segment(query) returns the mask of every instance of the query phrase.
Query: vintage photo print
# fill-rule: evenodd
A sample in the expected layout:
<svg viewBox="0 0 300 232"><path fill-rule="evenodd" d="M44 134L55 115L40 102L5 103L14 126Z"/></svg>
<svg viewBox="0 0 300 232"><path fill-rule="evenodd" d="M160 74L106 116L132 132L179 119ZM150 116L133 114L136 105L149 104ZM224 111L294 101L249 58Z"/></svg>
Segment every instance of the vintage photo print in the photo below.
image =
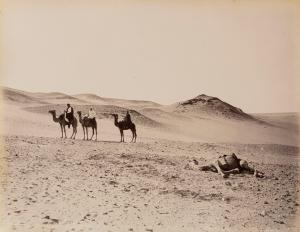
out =
<svg viewBox="0 0 300 232"><path fill-rule="evenodd" d="M0 231L39 232L43 231L148 232L221 232L243 231L299 232L299 172L300 28L300 2L289 0L258 1L242 0L121 0L2 0L1 5L1 81L0 130L1 136L0 177Z"/></svg>

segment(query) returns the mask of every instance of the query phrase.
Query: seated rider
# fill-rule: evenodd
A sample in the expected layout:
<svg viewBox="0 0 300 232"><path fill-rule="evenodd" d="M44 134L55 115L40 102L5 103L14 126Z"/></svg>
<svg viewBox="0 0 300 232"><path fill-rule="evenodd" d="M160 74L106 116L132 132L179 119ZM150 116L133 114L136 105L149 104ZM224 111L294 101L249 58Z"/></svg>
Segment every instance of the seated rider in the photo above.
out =
<svg viewBox="0 0 300 232"><path fill-rule="evenodd" d="M74 116L74 112L73 107L70 106L70 104L67 104L67 109L65 111L65 116L67 120L68 126L69 129L70 127L70 126L73 121Z"/></svg>
<svg viewBox="0 0 300 232"><path fill-rule="evenodd" d="M95 120L96 116L96 112L94 111L92 107L91 107L88 113L88 118L91 119Z"/></svg>
<svg viewBox="0 0 300 232"><path fill-rule="evenodd" d="M131 121L131 117L128 110L124 119L124 121L131 122L133 121Z"/></svg>

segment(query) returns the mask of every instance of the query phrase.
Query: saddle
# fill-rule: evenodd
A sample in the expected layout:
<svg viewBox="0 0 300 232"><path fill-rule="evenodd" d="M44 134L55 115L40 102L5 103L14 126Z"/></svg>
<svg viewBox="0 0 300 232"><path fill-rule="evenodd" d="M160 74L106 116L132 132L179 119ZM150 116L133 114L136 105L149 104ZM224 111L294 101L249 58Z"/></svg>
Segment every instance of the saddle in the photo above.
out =
<svg viewBox="0 0 300 232"><path fill-rule="evenodd" d="M231 155L223 155L219 157L218 162L220 167L225 171L231 170L232 165L233 166L238 168L240 167L239 162L239 160L233 152Z"/></svg>
<svg viewBox="0 0 300 232"><path fill-rule="evenodd" d="M71 113L66 113L66 117L65 117L68 127L69 128L71 127L69 126L73 123L74 117L75 116Z"/></svg>
<svg viewBox="0 0 300 232"><path fill-rule="evenodd" d="M89 118L86 114L83 118L83 121L96 121L96 118Z"/></svg>
<svg viewBox="0 0 300 232"><path fill-rule="evenodd" d="M126 114L126 116L122 121L129 125L133 124L132 123L130 115L128 117Z"/></svg>

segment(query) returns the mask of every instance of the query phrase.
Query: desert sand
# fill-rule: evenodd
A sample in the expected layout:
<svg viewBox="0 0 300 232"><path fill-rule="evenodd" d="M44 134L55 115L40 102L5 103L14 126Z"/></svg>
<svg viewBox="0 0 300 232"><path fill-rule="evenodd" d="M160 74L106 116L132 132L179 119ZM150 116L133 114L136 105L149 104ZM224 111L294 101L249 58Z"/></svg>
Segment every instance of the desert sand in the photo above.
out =
<svg viewBox="0 0 300 232"><path fill-rule="evenodd" d="M2 206L0 231L250 231L300 231L296 220L299 209L299 138L298 115L294 113L270 114L249 114L217 98L202 95L167 106L153 102L106 98L91 94L80 94L72 96L61 93L33 93L7 88L3 88L3 114L1 120L1 134L4 146L1 158L1 198ZM98 133L98 141L83 141L83 132L80 124L75 140L61 138L59 125L53 121L48 111L54 109L60 114L65 108L66 103L71 103L75 111L80 110L86 112L91 105L97 111ZM265 173L265 178L256 178L251 175L243 174L230 175L226 180L216 173L199 171L199 166L207 164L221 155L233 153L245 159L254 167ZM128 109L137 128L137 143L129 143L132 134L125 130L125 143L120 143L120 134L110 114L118 112L121 120ZM71 136L72 129L67 129L67 136Z"/></svg>

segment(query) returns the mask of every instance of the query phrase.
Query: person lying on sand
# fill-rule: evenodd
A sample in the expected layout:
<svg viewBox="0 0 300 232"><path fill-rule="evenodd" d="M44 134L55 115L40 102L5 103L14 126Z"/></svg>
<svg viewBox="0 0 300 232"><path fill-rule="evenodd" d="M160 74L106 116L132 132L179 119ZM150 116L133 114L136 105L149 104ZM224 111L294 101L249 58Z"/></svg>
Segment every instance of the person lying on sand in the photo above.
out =
<svg viewBox="0 0 300 232"><path fill-rule="evenodd" d="M230 174L242 173L247 172L245 173L253 174L253 176L261 178L264 177L264 173L260 172L249 166L247 161L237 158L237 156L233 153L230 155L223 155L219 157L216 161L209 165L201 166L200 169L202 171L211 171L216 172L221 174L223 178L227 178Z"/></svg>

